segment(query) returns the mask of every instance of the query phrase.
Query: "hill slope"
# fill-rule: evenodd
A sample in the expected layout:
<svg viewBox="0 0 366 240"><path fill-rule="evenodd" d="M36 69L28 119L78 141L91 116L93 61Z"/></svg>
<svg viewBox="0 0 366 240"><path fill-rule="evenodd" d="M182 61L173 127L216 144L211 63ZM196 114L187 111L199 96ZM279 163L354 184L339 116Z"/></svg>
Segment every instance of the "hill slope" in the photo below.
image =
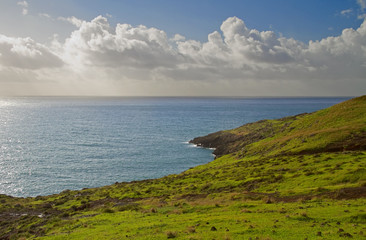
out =
<svg viewBox="0 0 366 240"><path fill-rule="evenodd" d="M321 152L337 152L347 150L366 150L366 96L362 96L336 105L332 107L309 114L302 114L295 116L274 120L264 120L254 123L247 124L232 130L217 132L204 137L195 138L190 142L206 147L212 147L217 149L213 152L217 155L220 156L230 153L237 153L241 156L250 156L258 154L269 156Z"/></svg>
<svg viewBox="0 0 366 240"><path fill-rule="evenodd" d="M216 159L210 163L193 168L179 174L156 179L126 183L118 183L100 188L71 191L67 190L59 194L29 198L16 198L0 195L0 239L37 238L44 239L164 239L168 238L187 239L315 239L322 237L329 239L342 239L349 237L362 240L366 234L366 146L366 96L347 101L317 112L274 120L265 120L245 125L232 130L222 131L192 140L192 142L205 147L215 147Z"/></svg>

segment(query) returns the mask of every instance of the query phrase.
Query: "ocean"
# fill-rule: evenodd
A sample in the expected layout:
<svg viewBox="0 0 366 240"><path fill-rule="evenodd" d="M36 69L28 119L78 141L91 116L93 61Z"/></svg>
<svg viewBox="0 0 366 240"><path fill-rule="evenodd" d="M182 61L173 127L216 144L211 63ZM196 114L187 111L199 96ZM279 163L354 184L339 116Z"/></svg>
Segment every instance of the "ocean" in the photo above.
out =
<svg viewBox="0 0 366 240"><path fill-rule="evenodd" d="M181 172L190 168L213 160L212 150L195 147L187 142L193 138L221 130L234 128L250 122L266 119L273 119L318 110L349 99L345 97L330 98L175 98L123 97L119 98L57 97L24 97L20 98L0 98L0 194L22 197L55 194L67 189L78 189L102 186L118 182L150 179Z"/></svg>

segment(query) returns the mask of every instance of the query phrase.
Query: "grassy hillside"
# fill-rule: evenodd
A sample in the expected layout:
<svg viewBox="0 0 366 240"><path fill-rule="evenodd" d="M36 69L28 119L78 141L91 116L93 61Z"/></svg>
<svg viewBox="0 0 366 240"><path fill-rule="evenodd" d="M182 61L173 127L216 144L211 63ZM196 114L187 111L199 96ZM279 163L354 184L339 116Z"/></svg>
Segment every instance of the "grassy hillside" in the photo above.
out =
<svg viewBox="0 0 366 240"><path fill-rule="evenodd" d="M165 239L169 238L184 239L342 239L346 238L366 239L366 96L362 96L336 105L330 108L315 112L276 120L264 120L242 126L232 130L222 131L192 140L192 142L207 147L215 147L216 159L210 163L190 169L180 174L168 176L158 179L115 184L99 188L76 191L67 190L59 194L29 198L15 198L0 194L0 239L36 238L41 239Z"/></svg>
<svg viewBox="0 0 366 240"><path fill-rule="evenodd" d="M217 148L215 152L219 156L230 153L236 153L242 156L251 156L259 154L264 156L270 156L322 152L337 152L347 150L366 150L366 95L336 105L332 107L309 114L302 114L295 116L274 120L263 120L255 123L247 124L232 130L222 131L208 135L208 136L196 138L190 142L207 147L213 147Z"/></svg>

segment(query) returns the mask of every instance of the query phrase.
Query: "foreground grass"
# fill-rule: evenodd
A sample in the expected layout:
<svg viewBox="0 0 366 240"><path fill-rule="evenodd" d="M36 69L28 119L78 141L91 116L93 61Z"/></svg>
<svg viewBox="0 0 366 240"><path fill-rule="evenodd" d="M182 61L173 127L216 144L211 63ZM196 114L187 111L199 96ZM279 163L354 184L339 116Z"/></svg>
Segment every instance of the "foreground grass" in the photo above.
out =
<svg viewBox="0 0 366 240"><path fill-rule="evenodd" d="M304 202L266 204L262 201L248 200L243 201L244 195L236 194L237 200L221 200L215 197L204 199L207 203L183 201L173 204L163 204L159 206L154 206L153 210L145 209L145 211L137 210L131 210L109 213L98 213L92 212L75 216L66 221L56 221L48 226L52 229L43 239L103 239L107 238L116 239L164 239L168 238L187 239L249 239L249 237L263 239L319 239L319 235L326 239L344 239L344 237L352 237L356 239L364 238L366 214L364 206L366 202L364 199L343 201L334 201L318 199ZM94 217L90 214L99 214Z"/></svg>
<svg viewBox="0 0 366 240"><path fill-rule="evenodd" d="M360 97L311 114L303 115L276 120L268 120L246 125L236 129L220 132L201 138L203 143L212 144L219 144L219 157L210 163L190 169L180 174L167 176L163 178L125 183L117 183L105 187L75 191L66 190L59 194L29 198L15 198L0 194L0 239L34 238L39 239L165 239L169 238L186 239L342 239L347 238L366 239L366 97Z"/></svg>
<svg viewBox="0 0 366 240"><path fill-rule="evenodd" d="M278 171L279 164L271 167L276 160L272 159L266 163L262 162L263 169L255 165L248 167L249 172L254 172L258 175L263 175L264 179L255 191L247 190L252 187L244 176L239 185L237 180L232 183L230 179L223 183L221 179L225 176L219 174L208 184L205 179L220 170L224 172L222 162L230 165L230 158L217 159L208 165L201 166L178 175L174 175L161 179L132 183L120 183L102 188L79 191L66 191L58 195L43 197L23 199L3 197L2 205L4 212L8 211L13 214L18 214L18 219L8 227L16 231L12 238L16 239L22 236L28 238L36 237L50 239L160 239L168 238L189 239L247 239L251 238L269 239L318 239L320 233L324 239L342 239L346 236L363 239L366 231L366 200L357 194L362 194L360 181L365 175L356 176L352 173L354 168L364 167L357 165L365 161L365 153L359 152L352 157L342 158L344 153L325 154L318 157L328 159L324 162L314 163L314 156L295 157L300 160L300 164L291 157L286 160L296 169L303 167L303 171L299 170L285 174L276 181L266 177L268 170ZM306 170L308 165L320 170L323 174L308 175ZM189 188L187 182L197 182L195 191ZM353 195L346 191L345 186L358 191ZM168 195L174 187L176 194ZM240 178L231 172L232 177ZM253 160L247 160L250 166ZM326 166L327 171L319 166ZM302 181L311 177L308 182ZM239 168L235 172L241 172Z"/></svg>

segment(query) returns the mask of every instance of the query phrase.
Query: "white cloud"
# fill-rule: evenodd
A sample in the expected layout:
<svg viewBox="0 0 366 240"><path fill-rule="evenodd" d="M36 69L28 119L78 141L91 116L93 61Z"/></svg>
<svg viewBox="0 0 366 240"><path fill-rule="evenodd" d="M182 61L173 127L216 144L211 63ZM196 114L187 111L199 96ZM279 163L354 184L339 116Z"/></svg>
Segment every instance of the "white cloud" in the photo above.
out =
<svg viewBox="0 0 366 240"><path fill-rule="evenodd" d="M51 52L44 46L34 41L30 38L13 38L0 35L0 62L1 66L18 68L21 69L34 69L58 67L62 66L62 61L55 55Z"/></svg>
<svg viewBox="0 0 366 240"><path fill-rule="evenodd" d="M21 2L17 2L17 6L18 5L22 7L22 13L23 15L27 15L28 13L28 2L26 1L19 1Z"/></svg>
<svg viewBox="0 0 366 240"><path fill-rule="evenodd" d="M253 71L264 68L268 69L275 68L279 65L294 62L299 53L303 47L303 44L292 39L278 38L274 32L270 31L266 31L260 32L254 29L248 29L243 21L233 16L222 23L221 28L223 36L217 31L208 35L208 42L202 43L195 41L178 42L178 49L180 53L192 59L197 63L209 65L218 64L221 69L222 67L242 69L246 74L249 68Z"/></svg>
<svg viewBox="0 0 366 240"><path fill-rule="evenodd" d="M343 10L340 12L342 16L343 16L347 17L351 15L353 11L352 9L346 9L344 10Z"/></svg>
<svg viewBox="0 0 366 240"><path fill-rule="evenodd" d="M47 19L52 19L52 18L49 14L45 13L40 13L38 14L40 17L49 18Z"/></svg>
<svg viewBox="0 0 366 240"><path fill-rule="evenodd" d="M249 29L241 19L234 17L229 18L222 23L220 30L210 33L206 42L188 40L178 34L169 40L164 31L144 26L132 26L128 24L118 24L113 28L105 17L99 16L90 21L81 20L74 17L60 19L75 24L76 30L62 43L55 38L49 46L42 45L28 38L12 38L0 36L0 76L5 68L7 79L17 68L16 77L26 73L25 79L35 76L36 80L55 84L61 89L77 94L100 94L139 94L187 95L200 93L204 95L217 94L228 95L232 94L241 95L343 95L348 94L355 95L366 90L364 78L366 74L366 21L357 29L344 29L340 36L326 38L319 41L311 41L307 44L293 39L278 36L272 31L259 31L255 29Z"/></svg>
<svg viewBox="0 0 366 240"><path fill-rule="evenodd" d="M69 59L75 59L75 57L79 60L79 64L86 65L92 65L110 67L118 67L149 68L170 66L176 62L178 57L172 48L167 38L166 33L155 28L148 28L141 25L136 27L126 24L119 24L114 28L111 27L105 17L99 16L89 22L83 21L77 21L78 29L72 33L65 43L65 56Z"/></svg>
<svg viewBox="0 0 366 240"><path fill-rule="evenodd" d="M362 10L364 10L366 7L366 0L357 0L357 2Z"/></svg>
<svg viewBox="0 0 366 240"><path fill-rule="evenodd" d="M181 41L185 41L186 40L185 37L179 34L175 34L173 38L171 40L175 42Z"/></svg>
<svg viewBox="0 0 366 240"><path fill-rule="evenodd" d="M366 13L364 13L359 15L358 14L358 19L360 19L361 20L366 18Z"/></svg>
<svg viewBox="0 0 366 240"><path fill-rule="evenodd" d="M358 19L364 19L366 18L366 14L364 10L366 9L366 0L357 0L358 5L360 6L360 10L358 16L357 15Z"/></svg>
<svg viewBox="0 0 366 240"><path fill-rule="evenodd" d="M82 25L83 21L84 20L81 20L73 16L71 17L66 18L62 17L57 18L62 21L68 22L75 26L79 28Z"/></svg>
<svg viewBox="0 0 366 240"><path fill-rule="evenodd" d="M23 7L26 8L28 7L28 2L26 1L21 1L16 3L18 4L18 5Z"/></svg>

